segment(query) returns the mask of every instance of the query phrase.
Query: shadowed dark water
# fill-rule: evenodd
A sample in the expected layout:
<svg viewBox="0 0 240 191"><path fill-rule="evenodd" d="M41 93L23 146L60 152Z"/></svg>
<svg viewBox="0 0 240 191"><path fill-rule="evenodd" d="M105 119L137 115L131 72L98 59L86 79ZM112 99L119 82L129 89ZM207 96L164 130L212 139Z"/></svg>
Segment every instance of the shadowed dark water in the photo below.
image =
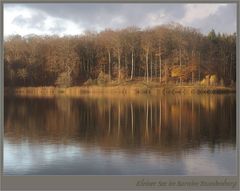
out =
<svg viewBox="0 0 240 191"><path fill-rule="evenodd" d="M236 95L218 95L184 96L172 96L159 97L112 97L108 96L71 98L33 98L5 97L4 108L4 173L8 175L136 175L235 175L237 170L236 135Z"/></svg>

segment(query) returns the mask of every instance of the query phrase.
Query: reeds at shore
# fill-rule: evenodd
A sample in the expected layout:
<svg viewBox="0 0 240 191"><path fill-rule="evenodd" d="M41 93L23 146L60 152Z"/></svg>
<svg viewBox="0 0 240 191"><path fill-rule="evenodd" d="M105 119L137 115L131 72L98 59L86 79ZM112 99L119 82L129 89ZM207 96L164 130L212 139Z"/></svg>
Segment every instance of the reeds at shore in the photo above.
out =
<svg viewBox="0 0 240 191"><path fill-rule="evenodd" d="M126 94L130 95L145 94L155 95L182 94L203 94L226 93L235 93L235 88L226 87L220 86L211 86L189 85L183 86L177 85L173 86L165 85L166 86L153 87L145 85L119 85L115 86L78 86L63 88L51 86L41 87L4 87L4 95L20 95L25 96L29 95L36 96L42 96L49 97L62 95L71 96L76 96L85 94L89 95L98 94Z"/></svg>

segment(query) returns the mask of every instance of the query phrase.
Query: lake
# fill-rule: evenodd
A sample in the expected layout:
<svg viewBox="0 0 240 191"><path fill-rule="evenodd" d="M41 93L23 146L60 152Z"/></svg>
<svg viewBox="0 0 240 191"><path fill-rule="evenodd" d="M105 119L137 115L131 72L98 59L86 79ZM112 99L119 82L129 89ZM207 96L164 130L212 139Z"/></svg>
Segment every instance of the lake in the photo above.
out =
<svg viewBox="0 0 240 191"><path fill-rule="evenodd" d="M212 94L210 95L188 95L162 96L158 97L149 95L129 96L100 95L92 96L45 98L15 97L5 96L4 101L4 174L9 175L191 175L214 175L218 176L237 175L236 130L236 98L235 94L220 95Z"/></svg>

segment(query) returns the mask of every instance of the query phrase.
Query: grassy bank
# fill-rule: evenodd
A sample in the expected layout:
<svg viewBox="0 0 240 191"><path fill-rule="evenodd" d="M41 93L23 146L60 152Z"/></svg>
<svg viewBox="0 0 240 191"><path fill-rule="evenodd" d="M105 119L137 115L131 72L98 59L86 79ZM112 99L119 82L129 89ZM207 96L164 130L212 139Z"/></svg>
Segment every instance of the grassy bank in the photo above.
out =
<svg viewBox="0 0 240 191"><path fill-rule="evenodd" d="M203 94L226 93L233 93L236 91L234 88L219 86L212 86L190 85L164 85L160 86L157 84L152 83L150 84L141 83L131 84L127 83L123 83L118 85L112 85L102 86L98 85L84 86L77 86L65 88L53 87L54 86L42 87L15 87L17 88L9 87L5 87L4 90L5 95L20 95L25 96L29 95L38 96L47 96L51 97L60 95L75 96L86 94L126 94L130 95L145 94L155 95L184 94Z"/></svg>

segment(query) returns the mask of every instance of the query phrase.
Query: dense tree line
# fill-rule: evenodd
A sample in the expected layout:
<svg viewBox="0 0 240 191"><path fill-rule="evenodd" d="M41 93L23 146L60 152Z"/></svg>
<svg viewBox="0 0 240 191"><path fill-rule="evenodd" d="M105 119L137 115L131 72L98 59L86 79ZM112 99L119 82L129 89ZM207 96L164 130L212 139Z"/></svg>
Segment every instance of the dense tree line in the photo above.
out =
<svg viewBox="0 0 240 191"><path fill-rule="evenodd" d="M178 84L191 83L195 84L214 76L216 82L226 86L233 85L236 80L236 34L216 34L213 29L208 35L203 35L194 28L186 27L176 24L168 24L142 30L135 27L130 27L119 30L113 30L107 29L99 33L91 32L86 32L82 35L58 37L59 36L37 36L31 35L22 37L18 35L8 37L4 42L4 80L5 86L70 86L81 85L87 81L102 80L106 82L130 80L143 80L147 82L158 82L162 84L176 83Z"/></svg>

